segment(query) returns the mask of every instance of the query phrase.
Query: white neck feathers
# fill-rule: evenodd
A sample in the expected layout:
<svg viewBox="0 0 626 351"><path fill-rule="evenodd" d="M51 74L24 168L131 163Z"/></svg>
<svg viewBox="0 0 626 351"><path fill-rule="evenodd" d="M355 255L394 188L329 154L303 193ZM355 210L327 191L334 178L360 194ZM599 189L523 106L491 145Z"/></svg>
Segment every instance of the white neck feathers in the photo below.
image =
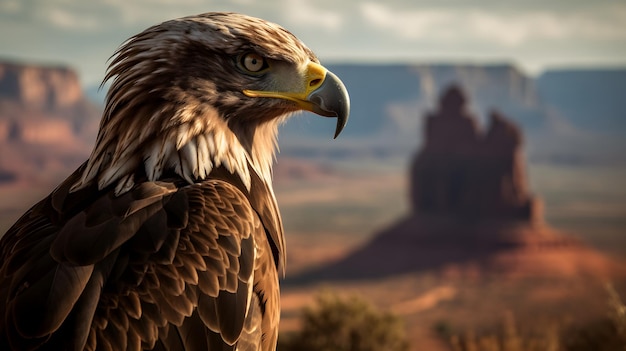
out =
<svg viewBox="0 0 626 351"><path fill-rule="evenodd" d="M124 133L115 133L122 128L109 125L113 130L107 130L104 122L97 143L80 180L73 186L72 191L80 189L96 181L100 190L115 183L115 193L119 195L131 189L135 183L135 176L139 167L143 167L148 181L157 181L165 174L172 171L190 183L206 179L214 168L223 166L233 174L238 175L249 191L251 183L250 167L267 183L271 190L272 166L276 149L277 121L270 121L260 125L244 126L255 130L251 133L242 131L231 130L225 121L214 113L209 116L183 116L179 114L170 120L182 123L162 127L156 133L145 131L155 129L149 125L128 124L125 128L135 128L136 130L124 130ZM162 118L150 118L158 121Z"/></svg>

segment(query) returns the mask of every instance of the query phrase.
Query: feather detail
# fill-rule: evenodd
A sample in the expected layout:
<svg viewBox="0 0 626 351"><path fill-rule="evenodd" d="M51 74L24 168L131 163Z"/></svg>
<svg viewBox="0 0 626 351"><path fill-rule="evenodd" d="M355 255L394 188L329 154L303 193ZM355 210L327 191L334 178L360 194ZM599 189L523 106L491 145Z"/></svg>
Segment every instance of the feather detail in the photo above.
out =
<svg viewBox="0 0 626 351"><path fill-rule="evenodd" d="M198 170L198 177L201 179L205 179L211 171L213 167L213 163L210 156L206 139L202 133L196 137L196 143Z"/></svg>
<svg viewBox="0 0 626 351"><path fill-rule="evenodd" d="M197 147L195 142L191 142L183 145L178 151L179 163L179 167L182 168L176 172L182 176L182 177L190 183L190 184L194 182L194 179L198 179L199 172L198 170L199 166L197 162Z"/></svg>
<svg viewBox="0 0 626 351"><path fill-rule="evenodd" d="M57 329L64 320L80 296L93 271L93 265L77 266L65 263L60 263L44 277L31 286L28 286L21 291L9 307L9 312L13 314L12 318L18 331L23 335L29 337L42 337ZM49 258L44 256L40 261ZM34 300L41 303L33 304Z"/></svg>
<svg viewBox="0 0 626 351"><path fill-rule="evenodd" d="M120 195L130 190L135 184L134 180L134 176L132 174L128 174L123 177L118 182L115 189L115 194L119 196Z"/></svg>
<svg viewBox="0 0 626 351"><path fill-rule="evenodd" d="M98 188L102 189L123 177L134 173L136 168L136 157L131 157L129 160L121 161L115 163L110 167L103 170L98 180Z"/></svg>
<svg viewBox="0 0 626 351"><path fill-rule="evenodd" d="M189 134L190 130L188 124L183 124L178 128L176 138L176 150L179 150L187 143L189 139Z"/></svg>
<svg viewBox="0 0 626 351"><path fill-rule="evenodd" d="M171 152L172 147L172 143L167 140L162 140L154 141L149 149L148 154L144 161L144 165L148 179L153 180L159 179L163 171L165 160L165 156Z"/></svg>

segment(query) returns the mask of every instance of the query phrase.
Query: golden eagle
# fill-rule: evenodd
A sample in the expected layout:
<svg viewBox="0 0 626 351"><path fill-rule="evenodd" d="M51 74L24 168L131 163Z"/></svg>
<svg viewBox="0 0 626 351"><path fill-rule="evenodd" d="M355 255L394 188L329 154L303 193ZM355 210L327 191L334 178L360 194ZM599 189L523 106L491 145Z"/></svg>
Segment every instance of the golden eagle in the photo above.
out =
<svg viewBox="0 0 626 351"><path fill-rule="evenodd" d="M209 13L172 20L151 27L127 40L113 56L105 80L111 82L97 140L89 159L51 193L25 213L0 240L0 350L275 350L280 309L278 280L285 263L285 244L280 216L271 183L278 125L295 111L306 110L337 119L336 138L349 118L349 97L342 82L320 64L314 53L292 34L276 24L236 13Z"/></svg>

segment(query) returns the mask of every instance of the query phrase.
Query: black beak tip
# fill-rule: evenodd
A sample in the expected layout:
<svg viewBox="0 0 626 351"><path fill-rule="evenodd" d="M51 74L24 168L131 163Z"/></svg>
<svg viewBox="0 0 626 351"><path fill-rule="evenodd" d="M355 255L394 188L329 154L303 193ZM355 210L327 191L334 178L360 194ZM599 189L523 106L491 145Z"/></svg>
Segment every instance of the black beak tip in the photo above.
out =
<svg viewBox="0 0 626 351"><path fill-rule="evenodd" d="M325 117L336 117L337 121L334 139L336 139L345 127L347 123L350 111L350 99L346 88L342 81L332 72L328 71L322 85L308 96L308 100L313 103L313 112Z"/></svg>
<svg viewBox="0 0 626 351"><path fill-rule="evenodd" d="M329 71L326 78L325 82L327 81L333 88L336 93L335 98L336 96L335 102L332 109L337 119L336 130L333 139L336 139L345 127L347 123L349 117L350 111L350 99L348 94L347 89L341 80L333 73Z"/></svg>
<svg viewBox="0 0 626 351"><path fill-rule="evenodd" d="M336 139L340 134L346 125L348 120L348 115L347 113L345 114L338 114L337 117L337 121L335 133L333 139Z"/></svg>

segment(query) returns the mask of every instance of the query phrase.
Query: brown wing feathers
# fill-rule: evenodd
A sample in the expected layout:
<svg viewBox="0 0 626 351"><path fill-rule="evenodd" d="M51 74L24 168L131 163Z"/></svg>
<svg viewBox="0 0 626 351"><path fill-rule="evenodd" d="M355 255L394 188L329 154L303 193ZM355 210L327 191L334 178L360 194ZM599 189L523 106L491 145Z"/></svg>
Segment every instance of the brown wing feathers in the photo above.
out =
<svg viewBox="0 0 626 351"><path fill-rule="evenodd" d="M147 219L163 209L163 203L166 197L177 190L172 184L151 182L141 184L131 191L119 197L109 192L69 220L61 227L50 248L51 255L59 262L67 262L78 265L85 265L100 261L114 250L134 236Z"/></svg>
<svg viewBox="0 0 626 351"><path fill-rule="evenodd" d="M192 349L220 341L219 349L230 349L240 337L249 311L253 282L251 278L255 265L255 236L262 239L265 235L260 221L246 198L237 188L222 181L209 181L179 189L169 182L144 183L119 198L105 193L83 211L78 212L64 223L54 223L36 206L13 227L11 237L1 242L4 261L1 271L3 282L10 282L10 288L0 290L8 302L1 326L5 334L0 337L0 346L6 336L6 328L10 325L19 332L9 340L14 347L21 347L28 343L25 339L42 337L28 342L41 343L51 334L50 340L68 347L68 336L74 343L71 348L100 349L131 349L150 348L160 344L168 350L177 350L174 344ZM204 325L205 341L198 341L189 333L200 330Z"/></svg>

